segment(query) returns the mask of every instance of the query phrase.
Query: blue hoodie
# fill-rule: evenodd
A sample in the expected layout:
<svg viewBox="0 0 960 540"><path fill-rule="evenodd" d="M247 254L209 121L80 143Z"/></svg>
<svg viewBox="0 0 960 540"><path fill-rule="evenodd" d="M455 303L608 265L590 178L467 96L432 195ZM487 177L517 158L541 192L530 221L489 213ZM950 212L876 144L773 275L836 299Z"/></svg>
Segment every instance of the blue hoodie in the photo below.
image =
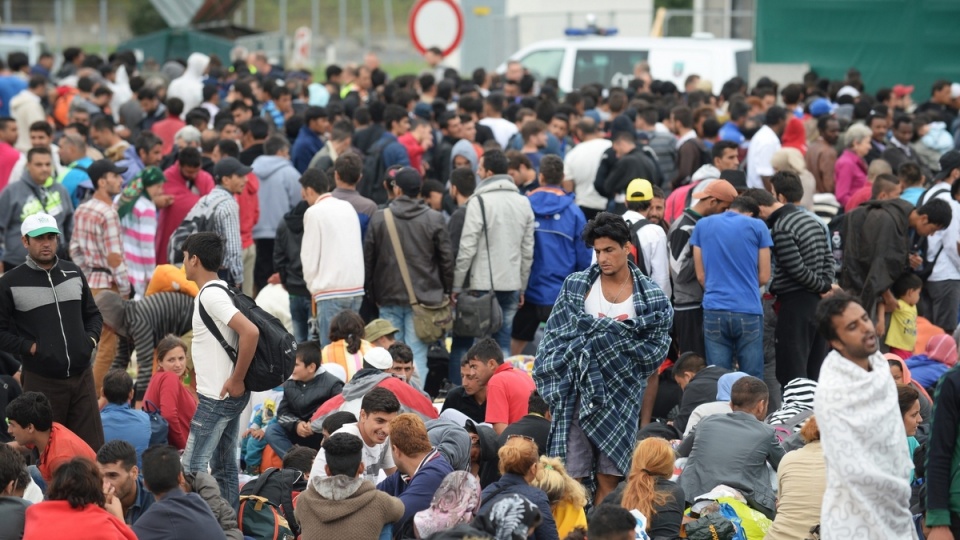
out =
<svg viewBox="0 0 960 540"><path fill-rule="evenodd" d="M535 216L535 229L534 256L528 286L525 292L525 300L535 305L554 305L564 280L573 272L584 270L590 266L592 256L591 251L580 237L586 222L584 214L575 203L575 194L567 193L555 186L545 186L529 193L528 197Z"/></svg>
<svg viewBox="0 0 960 540"><path fill-rule="evenodd" d="M404 514L394 525L394 532L402 531L407 528L416 513L425 510L430 507L434 494L447 475L454 470L439 451L433 450L426 458L412 478L407 480L402 473L398 470L378 484L377 489L400 499L404 504Z"/></svg>
<svg viewBox="0 0 960 540"><path fill-rule="evenodd" d="M302 174L308 167L310 162L316 153L322 149L325 143L321 137L304 125L301 128L291 150L291 159L294 167Z"/></svg>
<svg viewBox="0 0 960 540"><path fill-rule="evenodd" d="M256 158L252 165L253 172L260 181L260 188L257 193L259 204L259 219L252 231L253 239L275 239L276 231L285 214L291 211L301 200L301 187L299 182L300 175L286 157L263 155Z"/></svg>

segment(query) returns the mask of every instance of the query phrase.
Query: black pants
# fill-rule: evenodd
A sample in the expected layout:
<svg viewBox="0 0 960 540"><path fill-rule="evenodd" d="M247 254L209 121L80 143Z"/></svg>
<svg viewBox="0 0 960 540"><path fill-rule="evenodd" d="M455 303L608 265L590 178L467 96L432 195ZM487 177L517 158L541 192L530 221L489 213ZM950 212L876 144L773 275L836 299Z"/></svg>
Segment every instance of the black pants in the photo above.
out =
<svg viewBox="0 0 960 540"><path fill-rule="evenodd" d="M676 333L676 340L680 354L687 352L693 352L705 358L705 350L703 326L703 310L701 306L693 309L676 310L674 314L674 322Z"/></svg>
<svg viewBox="0 0 960 540"><path fill-rule="evenodd" d="M27 371L22 372L23 392L34 391L44 394L50 402L54 421L62 424L88 444L95 452L104 444L104 436L95 388L92 367L89 367L80 374L66 379L47 378Z"/></svg>
<svg viewBox="0 0 960 540"><path fill-rule="evenodd" d="M580 206L580 208L584 214L585 218L589 221L596 217L598 213L605 211L603 210L594 209Z"/></svg>
<svg viewBox="0 0 960 540"><path fill-rule="evenodd" d="M778 295L779 308L775 333L776 343L776 368L777 378L781 385L785 385L795 378L806 378L817 380L826 349L824 341L817 331L815 316L820 297L817 293L800 291Z"/></svg>
<svg viewBox="0 0 960 540"><path fill-rule="evenodd" d="M254 269L254 286L257 291L262 290L267 284L270 277L274 272L274 263L273 256L275 239L255 239L256 251L256 255Z"/></svg>

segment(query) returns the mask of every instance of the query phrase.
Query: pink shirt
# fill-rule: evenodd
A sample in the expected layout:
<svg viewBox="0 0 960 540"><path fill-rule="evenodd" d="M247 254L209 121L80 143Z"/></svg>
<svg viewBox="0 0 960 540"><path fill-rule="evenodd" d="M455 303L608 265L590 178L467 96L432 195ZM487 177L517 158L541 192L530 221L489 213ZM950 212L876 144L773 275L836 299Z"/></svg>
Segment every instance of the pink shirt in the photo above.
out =
<svg viewBox="0 0 960 540"><path fill-rule="evenodd" d="M205 171L200 170L195 181L189 183L180 172L179 164L176 163L164 171L166 181L164 185L164 193L173 196L173 203L169 206L160 210L158 217L156 264L167 264L167 248L171 234L174 232L201 197L211 192L215 186L212 176Z"/></svg>
<svg viewBox="0 0 960 540"><path fill-rule="evenodd" d="M21 155L14 147L4 142L0 142L0 190L6 187L10 180L9 176L12 172Z"/></svg>
<svg viewBox="0 0 960 540"><path fill-rule="evenodd" d="M535 389L535 385L531 377L526 373L516 369L510 364L505 362L497 368L487 384L486 417L485 422L492 424L500 423L511 424L518 421L528 413L528 402L531 394Z"/></svg>
<svg viewBox="0 0 960 540"><path fill-rule="evenodd" d="M837 199L840 203L845 205L848 200L854 193L862 187L867 184L867 166L864 160L858 156L850 149L846 149L837 160L835 164L835 194Z"/></svg>

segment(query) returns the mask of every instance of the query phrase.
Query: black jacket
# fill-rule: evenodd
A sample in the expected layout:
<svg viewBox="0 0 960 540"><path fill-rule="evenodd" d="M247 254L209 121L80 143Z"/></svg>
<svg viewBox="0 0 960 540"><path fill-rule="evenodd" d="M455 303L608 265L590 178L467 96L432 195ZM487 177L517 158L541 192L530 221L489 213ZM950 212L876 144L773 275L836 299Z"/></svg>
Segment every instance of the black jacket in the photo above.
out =
<svg viewBox="0 0 960 540"><path fill-rule="evenodd" d="M277 421L279 425L289 431L295 430L297 423L301 421L309 421L318 408L329 399L341 393L344 385L338 378L324 371L309 381L303 382L290 379L283 383L283 398L278 406L277 415Z"/></svg>
<svg viewBox="0 0 960 540"><path fill-rule="evenodd" d="M78 267L71 262L58 260L49 271L41 268L28 257L25 263L4 274L0 279L0 349L19 355L24 371L50 378L62 379L82 374L90 365L95 341L100 339L103 321L84 276ZM38 347L32 356L30 350L35 343Z"/></svg>
<svg viewBox="0 0 960 540"><path fill-rule="evenodd" d="M440 303L452 290L454 264L448 231L442 215L426 206L424 202L401 196L390 203L389 208L392 212L416 298L421 303L435 305ZM383 210L378 210L369 223L364 244L365 273L366 279L365 289L378 305L409 305L409 297L400 273L398 260L388 233Z"/></svg>
<svg viewBox="0 0 960 540"><path fill-rule="evenodd" d="M378 142L385 131L385 128L382 123L373 123L365 127L356 131L353 137L352 144L364 154L368 153L374 144Z"/></svg>
<svg viewBox="0 0 960 540"><path fill-rule="evenodd" d="M677 483L664 478L657 477L654 490L659 494L669 494L662 505L654 505L655 515L649 523L648 533L653 540L673 540L679 538L680 529L683 518L685 495L682 489ZM627 483L622 481L614 491L605 497L602 503L620 506Z"/></svg>
<svg viewBox="0 0 960 540"><path fill-rule="evenodd" d="M875 307L877 299L909 266L910 236L909 216L914 207L907 201L899 199L882 201L868 201L851 212L845 217L843 234L844 242L843 262L840 278L840 286L858 296L863 307L870 314Z"/></svg>
<svg viewBox="0 0 960 540"><path fill-rule="evenodd" d="M679 412L673 424L682 438L687 423L692 413L699 405L716 401L717 388L719 378L731 371L719 366L709 366L695 374L683 391Z"/></svg>
<svg viewBox="0 0 960 540"><path fill-rule="evenodd" d="M602 190L597 190L600 194L612 198L619 194L623 194L631 180L640 178L649 180L652 185L659 186L661 181L656 165L645 153L641 147L638 146L628 154L618 159L609 174L603 179ZM598 174L598 183L600 178Z"/></svg>
<svg viewBox="0 0 960 540"><path fill-rule="evenodd" d="M304 229L303 221L305 213L310 205L305 201L300 201L293 209L284 216L279 225L275 236L273 259L282 284L290 295L301 296L310 296L303 274L302 264L300 255Z"/></svg>

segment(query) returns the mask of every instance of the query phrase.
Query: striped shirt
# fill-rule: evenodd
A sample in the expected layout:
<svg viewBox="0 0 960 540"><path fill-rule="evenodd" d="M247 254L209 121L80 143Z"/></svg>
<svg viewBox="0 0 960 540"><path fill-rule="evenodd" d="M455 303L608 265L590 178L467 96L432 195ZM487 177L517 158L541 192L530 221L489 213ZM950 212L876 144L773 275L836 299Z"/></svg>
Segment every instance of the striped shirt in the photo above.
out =
<svg viewBox="0 0 960 540"><path fill-rule="evenodd" d="M830 290L834 279L834 261L823 223L817 216L791 204L787 204L772 214L768 220L772 225L773 252L775 259L775 269L770 291L778 295L803 291L815 293L822 293Z"/></svg>
<svg viewBox="0 0 960 540"><path fill-rule="evenodd" d="M128 325L129 336L133 340L137 359L137 374L135 390L135 399L140 400L145 394L153 372L154 351L159 341L169 334L181 336L192 330L192 319L194 307L194 298L187 294L176 292L163 292L146 296L142 300L128 303L125 315Z"/></svg>
<svg viewBox="0 0 960 540"><path fill-rule="evenodd" d="M155 244L157 225L157 209L154 203L146 197L140 197L135 204L130 214L122 218L124 255L130 280L138 299L144 297L148 282L151 278L156 265Z"/></svg>
<svg viewBox="0 0 960 540"><path fill-rule="evenodd" d="M113 206L98 199L93 198L78 207L74 217L74 227L69 250L71 258L81 269L88 281L90 289L109 289L115 285L121 296L128 297L131 287L123 257L124 252L119 215ZM119 266L112 267L107 260L112 253L120 256Z"/></svg>

